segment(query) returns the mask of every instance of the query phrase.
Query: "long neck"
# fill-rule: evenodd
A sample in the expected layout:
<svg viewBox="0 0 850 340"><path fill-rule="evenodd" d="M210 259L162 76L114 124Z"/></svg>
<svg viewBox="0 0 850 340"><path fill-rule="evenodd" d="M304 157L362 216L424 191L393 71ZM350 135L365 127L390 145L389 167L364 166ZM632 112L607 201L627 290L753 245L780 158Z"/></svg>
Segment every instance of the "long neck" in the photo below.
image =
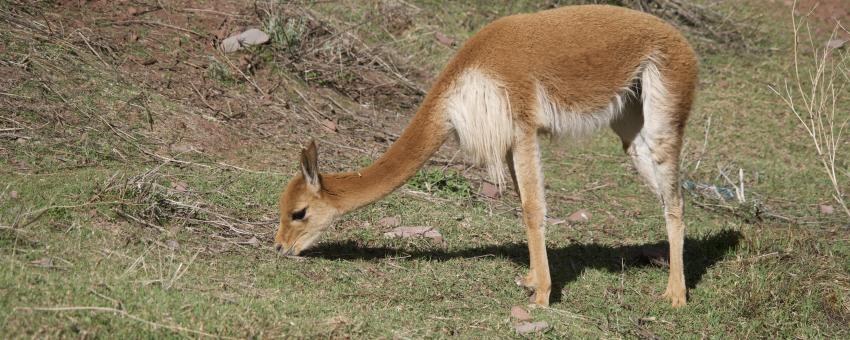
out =
<svg viewBox="0 0 850 340"><path fill-rule="evenodd" d="M429 95L400 137L381 157L370 166L353 172L322 175L322 191L332 199L337 209L344 213L368 204L384 197L405 183L440 147L444 142L449 134L450 130L448 123L439 107L437 96Z"/></svg>

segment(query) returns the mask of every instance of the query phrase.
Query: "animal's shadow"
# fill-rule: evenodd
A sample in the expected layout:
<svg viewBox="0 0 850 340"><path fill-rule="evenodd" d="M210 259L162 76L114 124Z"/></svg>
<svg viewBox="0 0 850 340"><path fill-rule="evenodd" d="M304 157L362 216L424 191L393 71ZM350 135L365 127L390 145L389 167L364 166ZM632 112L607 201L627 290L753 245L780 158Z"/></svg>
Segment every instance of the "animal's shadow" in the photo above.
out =
<svg viewBox="0 0 850 340"><path fill-rule="evenodd" d="M668 251L667 242L657 242L652 244L613 246L590 244L573 244L548 250L552 283L551 301L558 302L561 298L561 292L566 284L573 281L585 270L591 268L616 272L648 266L662 266L657 263L667 261ZM491 246L470 248L451 251L438 250L426 251L408 251L386 247L368 248L359 246L352 241L319 244L305 255L311 257L338 260L378 260L390 257L403 256L414 259L425 259L433 261L443 261L455 258L471 258L491 255L508 259L526 267L529 262L527 245L515 243ZM686 281L689 288L694 288L708 269L721 260L726 252L736 247L743 236L739 231L725 230L699 238L686 238L684 248L684 260Z"/></svg>

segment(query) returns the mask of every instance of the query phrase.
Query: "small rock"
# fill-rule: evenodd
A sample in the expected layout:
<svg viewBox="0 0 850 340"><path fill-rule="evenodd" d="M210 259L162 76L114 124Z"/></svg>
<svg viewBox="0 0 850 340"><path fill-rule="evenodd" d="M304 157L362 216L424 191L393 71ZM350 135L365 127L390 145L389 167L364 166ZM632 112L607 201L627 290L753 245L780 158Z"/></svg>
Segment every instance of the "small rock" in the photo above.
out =
<svg viewBox="0 0 850 340"><path fill-rule="evenodd" d="M834 213L834 207L831 205L821 205L819 206L821 214L830 215Z"/></svg>
<svg viewBox="0 0 850 340"><path fill-rule="evenodd" d="M495 185L491 183L487 182L483 182L481 187L480 192L481 195L491 199L496 199L500 197L500 192L499 188Z"/></svg>
<svg viewBox="0 0 850 340"><path fill-rule="evenodd" d="M563 224L567 222L566 220L558 218L552 217L547 217L546 220L548 225L552 226L557 225Z"/></svg>
<svg viewBox="0 0 850 340"><path fill-rule="evenodd" d="M254 247L259 247L260 245L260 243L257 237L253 237L245 243Z"/></svg>
<svg viewBox="0 0 850 340"><path fill-rule="evenodd" d="M390 216L392 217L386 217L382 218L378 221L378 225L385 227L395 227L399 226L401 222L399 217L395 216Z"/></svg>
<svg viewBox="0 0 850 340"><path fill-rule="evenodd" d="M232 36L222 41L220 45L221 50L226 53L229 53L237 51L241 49L242 49L242 47L239 43L238 39L236 36Z"/></svg>
<svg viewBox="0 0 850 340"><path fill-rule="evenodd" d="M265 33L257 29L251 29L229 37L222 41L220 47L225 52L234 52L240 50L246 46L263 44L269 41L269 36Z"/></svg>
<svg viewBox="0 0 850 340"><path fill-rule="evenodd" d="M172 183L172 187L175 191L182 192L186 192L188 187L188 185L187 183L182 181L177 181L179 182L174 182Z"/></svg>
<svg viewBox="0 0 850 340"><path fill-rule="evenodd" d="M528 321L532 320L532 316L523 308L519 306L513 306L510 313L511 317L520 321Z"/></svg>
<svg viewBox="0 0 850 340"><path fill-rule="evenodd" d="M18 192L13 190L14 191L9 192L9 197L12 199L17 199L18 197Z"/></svg>
<svg viewBox="0 0 850 340"><path fill-rule="evenodd" d="M826 47L829 49L840 49L845 46L845 45L848 41L849 40L841 39L834 39L827 42Z"/></svg>
<svg viewBox="0 0 850 340"><path fill-rule="evenodd" d="M166 241L165 244L168 248L174 251L180 250L179 249L180 245L179 244L176 240L171 239Z"/></svg>
<svg viewBox="0 0 850 340"><path fill-rule="evenodd" d="M53 260L45 257L37 260L31 261L31 265L32 264L39 267L53 267Z"/></svg>
<svg viewBox="0 0 850 340"><path fill-rule="evenodd" d="M450 47L454 45L455 41L453 38L449 37L443 33L441 32L435 32L434 36L435 38L439 43L444 45Z"/></svg>
<svg viewBox="0 0 850 340"><path fill-rule="evenodd" d="M591 220L592 215L589 210L585 209L581 209L571 214L567 219L569 222L576 223L584 223L589 222L590 218Z"/></svg>
<svg viewBox="0 0 850 340"><path fill-rule="evenodd" d="M331 132L337 132L337 124L331 120L325 119L321 121L324 128Z"/></svg>
<svg viewBox="0 0 850 340"><path fill-rule="evenodd" d="M442 243L443 239L442 235L435 229L433 227L421 226L415 226L413 227L398 227L389 232L384 233L384 237L395 238L400 238L423 237L429 238L433 241L437 243Z"/></svg>
<svg viewBox="0 0 850 340"><path fill-rule="evenodd" d="M171 151L180 154L186 153L190 152L194 150L194 147L190 144L184 143L180 143L171 146Z"/></svg>
<svg viewBox="0 0 850 340"><path fill-rule="evenodd" d="M243 45L256 45L263 44L269 41L269 36L264 32L257 29L250 29L240 34L240 40Z"/></svg>
<svg viewBox="0 0 850 340"><path fill-rule="evenodd" d="M548 323L541 321L537 322L522 322L514 326L516 331L518 335L525 335L530 333L543 332L549 329L550 327Z"/></svg>

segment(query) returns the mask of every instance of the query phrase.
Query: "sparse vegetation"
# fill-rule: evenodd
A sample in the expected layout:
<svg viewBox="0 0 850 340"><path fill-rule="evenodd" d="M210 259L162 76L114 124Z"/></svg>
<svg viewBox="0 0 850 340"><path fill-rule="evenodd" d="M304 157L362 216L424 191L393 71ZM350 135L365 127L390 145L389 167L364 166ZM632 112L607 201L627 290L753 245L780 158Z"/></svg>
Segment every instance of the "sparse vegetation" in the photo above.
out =
<svg viewBox="0 0 850 340"><path fill-rule="evenodd" d="M383 1L257 2L257 6L234 1L135 1L131 7L107 2L37 2L0 0L0 231L0 336L4 338L117 337L211 337L496 338L515 336L510 307L526 304L527 296L509 277L527 272L528 254L511 187L497 200L476 195L484 173L465 163L451 142L405 187L383 200L340 219L321 244L302 259L280 258L271 249L280 188L297 170L295 160L301 144L314 137L320 142L320 166L323 171L350 170L368 163L397 138L434 75L465 39L495 17L579 2L490 1L486 2ZM665 233L656 198L640 183L614 135L604 134L580 144L558 142L544 148L549 206L548 246L553 278L552 308L529 310L532 318L552 325L540 338L687 338L704 337L847 338L850 333L850 229L845 215L822 208L847 192L847 141L840 129L848 111L840 89L846 78L847 46L824 57L823 50L798 49L799 79L795 75L787 6L780 2L695 1L652 1L684 4L688 10L721 15L722 25L705 27L707 20L684 29L700 50L702 70L699 97L687 133L685 177L694 187L720 187L736 195L728 201L693 190L687 194L685 262L690 298L688 307L675 310L659 298L666 276ZM270 44L226 55L215 49L215 43L247 27L264 28L271 36ZM443 243L424 238L386 238L385 217L397 218L397 225L439 228ZM724 35L745 18L744 37L758 53L747 53L696 30L711 28ZM811 38L817 48L829 38L834 23L813 14ZM792 75L789 85L798 117L764 84L771 83L783 94L782 75ZM835 151L833 182L812 142L823 141L823 156ZM571 223L563 219L581 208L593 213L587 222ZM816 77L819 96L810 95L810 72ZM832 79L824 70L845 60ZM455 42L447 45L434 37L439 32ZM736 199L746 187L746 201ZM806 135L804 122L817 137Z"/></svg>
<svg viewBox="0 0 850 340"><path fill-rule="evenodd" d="M290 53L298 53L297 49L300 47L307 32L307 28L304 18L294 16L284 17L279 13L266 13L267 17L264 23L264 31L270 35L271 39L271 46L282 49Z"/></svg>

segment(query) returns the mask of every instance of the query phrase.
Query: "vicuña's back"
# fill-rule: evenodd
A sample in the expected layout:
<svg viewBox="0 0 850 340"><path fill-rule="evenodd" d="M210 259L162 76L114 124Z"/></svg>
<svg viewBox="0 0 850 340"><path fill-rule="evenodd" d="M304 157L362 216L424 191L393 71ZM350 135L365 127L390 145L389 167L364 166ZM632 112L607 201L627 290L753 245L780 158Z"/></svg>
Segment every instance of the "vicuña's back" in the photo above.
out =
<svg viewBox="0 0 850 340"><path fill-rule="evenodd" d="M651 15L619 7L591 5L564 7L531 14L522 14L501 18L489 24L467 42L449 64L441 77L456 78L458 74L469 68L480 68L499 78L508 87L512 107L517 113L532 110L534 105L534 87L536 82L542 82L552 98L577 111L595 111L607 106L615 93L633 80L637 69L651 58L658 58L664 61L685 79L692 80L696 75L696 61L695 54L679 32L663 21Z"/></svg>
<svg viewBox="0 0 850 340"><path fill-rule="evenodd" d="M683 207L678 181L678 165L684 127L690 109L697 78L697 64L694 52L679 32L659 19L643 13L617 7L592 5L568 7L502 18L488 25L470 39L457 53L437 79L408 127L384 155L370 166L355 172L335 174L318 173L317 152L314 142L301 154L302 173L294 178L280 196L281 223L276 238L278 249L288 254L296 254L309 247L337 216L379 199L399 187L416 172L450 135L456 135L462 147L472 158L486 166L497 182L502 182L506 165L522 202L523 218L529 240L531 271L517 282L534 290L536 303L547 306L551 287L544 237L546 210L539 147L539 134L581 136L608 125L616 132L639 172L663 204L670 246L670 276L665 294L676 307L685 303L682 249L684 240Z"/></svg>

